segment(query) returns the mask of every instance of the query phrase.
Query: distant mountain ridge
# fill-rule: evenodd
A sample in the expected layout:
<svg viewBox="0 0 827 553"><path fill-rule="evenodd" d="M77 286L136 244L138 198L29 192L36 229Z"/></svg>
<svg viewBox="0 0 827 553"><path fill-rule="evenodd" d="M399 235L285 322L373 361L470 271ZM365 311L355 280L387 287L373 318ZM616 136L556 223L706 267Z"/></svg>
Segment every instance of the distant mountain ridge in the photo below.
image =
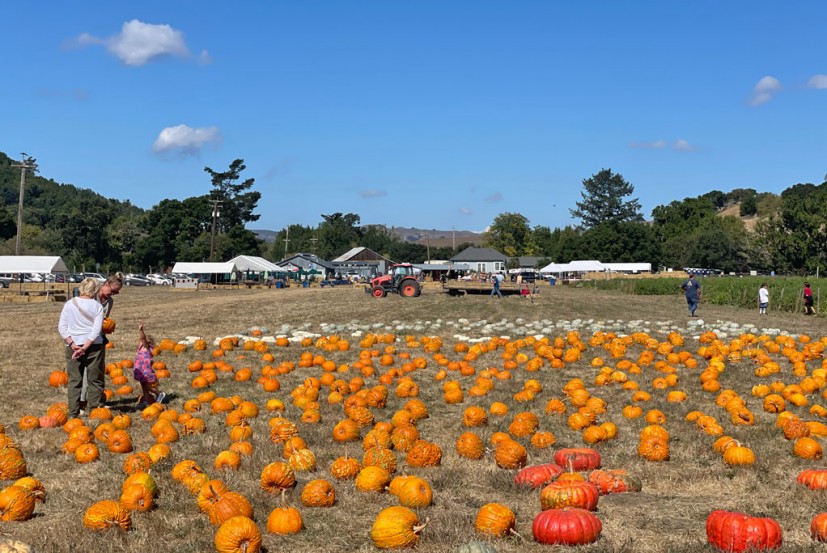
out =
<svg viewBox="0 0 827 553"><path fill-rule="evenodd" d="M413 243L435 247L451 247L467 243L478 245L482 243L483 234L465 230L449 230L423 229L408 227L390 227L391 232L405 242ZM273 243L278 231L249 229L267 243ZM384 227L384 225L365 225L369 226L377 226Z"/></svg>

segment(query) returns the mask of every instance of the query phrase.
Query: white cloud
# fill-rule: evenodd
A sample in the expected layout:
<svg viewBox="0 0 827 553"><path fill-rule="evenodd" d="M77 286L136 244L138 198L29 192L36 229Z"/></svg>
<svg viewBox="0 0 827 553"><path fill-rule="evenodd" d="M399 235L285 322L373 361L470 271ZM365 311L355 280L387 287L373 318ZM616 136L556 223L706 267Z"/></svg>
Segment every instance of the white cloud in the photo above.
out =
<svg viewBox="0 0 827 553"><path fill-rule="evenodd" d="M675 142L673 146L674 150L684 152L691 152L697 149L687 141L683 139L680 139Z"/></svg>
<svg viewBox="0 0 827 553"><path fill-rule="evenodd" d="M756 106L763 104L771 100L774 95L782 89L781 81L771 76L763 76L753 88L753 94L749 104Z"/></svg>
<svg viewBox="0 0 827 553"><path fill-rule="evenodd" d="M503 196L500 192L496 192L483 199L488 203L498 203L502 201L503 200Z"/></svg>
<svg viewBox="0 0 827 553"><path fill-rule="evenodd" d="M368 190L360 191L359 195L363 198L367 199L387 196L387 191L383 190L372 189Z"/></svg>
<svg viewBox="0 0 827 553"><path fill-rule="evenodd" d="M104 45L109 52L114 55L127 65L140 66L158 57L167 56L174 56L188 59L191 55L184 41L183 33L165 24L147 24L136 19L124 23L120 33L107 38L101 38L85 33L81 34L77 39L78 45ZM209 55L205 50L200 54L199 59L201 63L209 63Z"/></svg>
<svg viewBox="0 0 827 553"><path fill-rule="evenodd" d="M467 216L472 214L472 210L466 207L460 207L458 210L458 212L462 215Z"/></svg>
<svg viewBox="0 0 827 553"><path fill-rule="evenodd" d="M812 77L808 82L808 87L818 89L827 89L827 75L821 74L817 74Z"/></svg>
<svg viewBox="0 0 827 553"><path fill-rule="evenodd" d="M664 140L658 140L653 142L634 142L630 143L630 148L643 149L662 149L667 147L668 143Z"/></svg>
<svg viewBox="0 0 827 553"><path fill-rule="evenodd" d="M191 155L196 153L208 143L212 142L215 143L220 142L222 138L219 129L215 127L192 128L184 124L173 127L168 127L162 130L156 140L153 144L152 149L157 153L165 153L177 151L183 154Z"/></svg>

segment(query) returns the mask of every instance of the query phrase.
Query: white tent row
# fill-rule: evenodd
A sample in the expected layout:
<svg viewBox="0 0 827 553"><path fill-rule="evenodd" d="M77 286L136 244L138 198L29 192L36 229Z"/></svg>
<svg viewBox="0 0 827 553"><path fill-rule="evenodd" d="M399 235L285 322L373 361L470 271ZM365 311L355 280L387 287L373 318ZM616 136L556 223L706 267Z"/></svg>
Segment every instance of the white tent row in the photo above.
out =
<svg viewBox="0 0 827 553"><path fill-rule="evenodd" d="M237 266L231 261L227 262L176 262L172 270L173 273L197 274L229 274L238 270Z"/></svg>
<svg viewBox="0 0 827 553"><path fill-rule="evenodd" d="M4 274L9 273L35 273L39 274L60 273L68 273L68 268L60 256L0 256L0 273Z"/></svg>
<svg viewBox="0 0 827 553"><path fill-rule="evenodd" d="M557 274L561 273L578 272L586 272L603 271L607 270L607 266L596 260L578 260L563 264L559 264L551 263L539 270L542 273L553 273Z"/></svg>
<svg viewBox="0 0 827 553"><path fill-rule="evenodd" d="M286 273L288 270L261 257L253 256L240 255L229 261L234 263L239 270L245 272L249 271L252 272Z"/></svg>
<svg viewBox="0 0 827 553"><path fill-rule="evenodd" d="M651 272L651 263L602 263L596 260L578 260L563 264L558 264L552 263L540 269L540 273L556 274L578 272L624 272L628 273Z"/></svg>

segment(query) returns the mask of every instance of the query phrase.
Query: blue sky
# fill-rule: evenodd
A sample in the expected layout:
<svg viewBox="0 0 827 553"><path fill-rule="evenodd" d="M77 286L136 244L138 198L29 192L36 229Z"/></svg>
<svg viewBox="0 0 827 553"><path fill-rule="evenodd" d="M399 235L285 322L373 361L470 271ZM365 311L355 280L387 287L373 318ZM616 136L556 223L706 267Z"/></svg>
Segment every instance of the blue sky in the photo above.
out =
<svg viewBox="0 0 827 553"><path fill-rule="evenodd" d="M582 180L607 167L632 182L648 219L654 206L717 189L748 187L777 193L798 182L821 183L827 171L827 41L823 40L827 6L824 2L706 1L690 2L594 1L295 1L227 2L166 0L134 2L15 2L5 5L0 47L4 60L0 91L0 150L15 158L23 151L37 158L42 175L149 208L165 198L184 198L209 192L210 180L203 167L224 171L235 158L243 158L262 195L254 228L278 229L293 223L317 225L323 213L353 212L364 222L424 228L482 230L501 212L520 212L534 225L556 227L574 223L568 212L580 198Z"/></svg>

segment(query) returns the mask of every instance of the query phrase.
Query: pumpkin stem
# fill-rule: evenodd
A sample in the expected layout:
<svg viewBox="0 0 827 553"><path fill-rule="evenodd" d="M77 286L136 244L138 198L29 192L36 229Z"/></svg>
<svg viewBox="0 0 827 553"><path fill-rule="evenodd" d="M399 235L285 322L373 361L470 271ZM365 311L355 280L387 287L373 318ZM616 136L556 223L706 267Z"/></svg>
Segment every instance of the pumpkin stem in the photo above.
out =
<svg viewBox="0 0 827 553"><path fill-rule="evenodd" d="M513 528L510 528L509 530L509 534L510 534L520 539L520 540L524 540L525 538Z"/></svg>
<svg viewBox="0 0 827 553"><path fill-rule="evenodd" d="M421 525L417 525L413 526L413 532L416 534L422 531L428 524L431 518L427 517L425 521Z"/></svg>

